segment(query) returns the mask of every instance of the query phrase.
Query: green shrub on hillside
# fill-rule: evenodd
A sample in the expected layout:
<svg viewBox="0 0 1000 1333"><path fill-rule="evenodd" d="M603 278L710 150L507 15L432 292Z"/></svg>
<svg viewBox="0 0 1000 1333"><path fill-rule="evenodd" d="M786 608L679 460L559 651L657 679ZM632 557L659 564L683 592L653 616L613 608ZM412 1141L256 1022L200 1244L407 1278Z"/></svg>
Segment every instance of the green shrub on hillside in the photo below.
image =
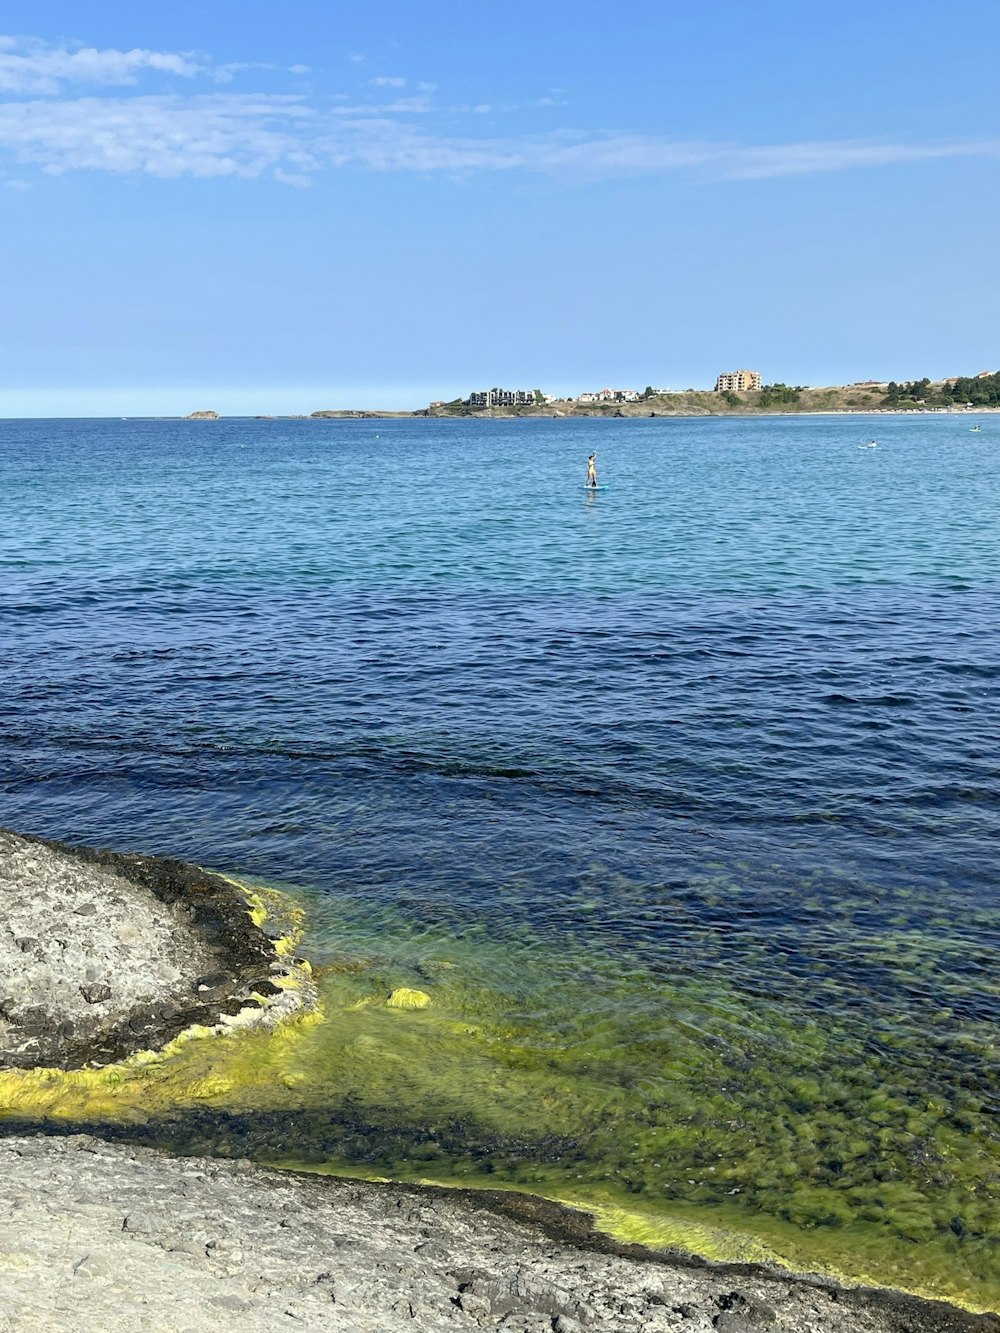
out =
<svg viewBox="0 0 1000 1333"><path fill-rule="evenodd" d="M801 390L799 386L793 387L780 382L773 384L766 385L762 388L759 403L760 408L775 407L791 407L798 404Z"/></svg>

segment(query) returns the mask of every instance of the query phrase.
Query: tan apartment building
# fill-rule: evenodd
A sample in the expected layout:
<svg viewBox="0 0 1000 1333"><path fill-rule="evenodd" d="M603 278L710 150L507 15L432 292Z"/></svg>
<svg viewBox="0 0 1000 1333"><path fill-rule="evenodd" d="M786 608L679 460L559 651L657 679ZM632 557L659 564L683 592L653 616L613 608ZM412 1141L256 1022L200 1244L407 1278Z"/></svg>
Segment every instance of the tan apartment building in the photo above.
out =
<svg viewBox="0 0 1000 1333"><path fill-rule="evenodd" d="M762 385L761 375L755 371L742 369L735 372L719 374L714 391L721 393L726 392L760 391Z"/></svg>

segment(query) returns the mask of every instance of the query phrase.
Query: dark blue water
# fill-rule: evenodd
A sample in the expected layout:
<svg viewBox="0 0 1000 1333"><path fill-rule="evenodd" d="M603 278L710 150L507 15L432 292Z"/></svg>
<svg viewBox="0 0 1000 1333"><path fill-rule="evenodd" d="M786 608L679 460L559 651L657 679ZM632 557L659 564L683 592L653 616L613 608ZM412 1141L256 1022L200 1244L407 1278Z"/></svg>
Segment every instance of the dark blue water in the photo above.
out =
<svg viewBox="0 0 1000 1333"><path fill-rule="evenodd" d="M658 878L683 847L700 860L706 835L732 855L896 882L943 881L964 900L989 906L997 815L1000 511L996 434L971 435L958 419L879 420L883 452L856 449L871 423L829 418L738 422L28 422L0 426L3 817L50 834L155 848L315 884L373 872L420 877L423 890L485 908L496 872L522 869L537 885L537 911L553 910L553 891L598 855L625 874ZM595 445L609 491L592 499L576 489L585 455Z"/></svg>
<svg viewBox="0 0 1000 1333"><path fill-rule="evenodd" d="M409 933L485 927L491 940L521 941L534 958L576 948L655 988L688 982L709 1008L719 985L755 1033L782 1030L790 1072L798 1024L829 1024L844 1051L911 1097L977 1097L977 1115L1000 1103L1000 1059L990 1037L997 1017L1000 627L1000 420L974 435L960 416L686 421L14 422L0 423L0 821L25 832L170 855L307 889L315 908L317 956L392 916ZM588 497L580 487L593 448L606 491ZM960 1190L987 1168L971 1149ZM554 1021L537 995L533 1023Z"/></svg>

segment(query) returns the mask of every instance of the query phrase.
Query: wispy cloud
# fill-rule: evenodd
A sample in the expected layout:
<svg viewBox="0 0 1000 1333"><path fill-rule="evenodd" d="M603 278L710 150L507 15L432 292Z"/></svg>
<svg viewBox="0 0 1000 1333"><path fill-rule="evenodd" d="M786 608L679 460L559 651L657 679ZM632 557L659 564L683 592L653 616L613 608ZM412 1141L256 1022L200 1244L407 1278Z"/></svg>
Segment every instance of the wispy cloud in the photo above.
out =
<svg viewBox="0 0 1000 1333"><path fill-rule="evenodd" d="M568 131L516 138L437 135L390 118L343 122L332 135L316 124L315 150L319 159L337 166L356 165L370 170L463 173L528 171L580 182L687 172L714 179L746 180L879 167L951 158L1000 156L1000 139L922 143L857 140L748 146L668 139L643 135L593 137Z"/></svg>
<svg viewBox="0 0 1000 1333"><path fill-rule="evenodd" d="M23 165L33 165L52 175L79 169L164 177L195 176L238 176L252 179L277 168L297 177L314 172L322 165L309 151L310 133L305 127L315 117L300 99L282 96L215 94L189 97L88 98L62 101L0 103L0 153Z"/></svg>
<svg viewBox="0 0 1000 1333"><path fill-rule="evenodd" d="M952 158L1000 156L1000 139L985 139L917 143L873 139L818 141L763 145L674 140L644 135L607 135L594 139L580 136L575 142L559 142L560 136L534 141L528 155L532 168L591 180L661 174L686 169L717 179L750 180L878 167Z"/></svg>
<svg viewBox="0 0 1000 1333"><path fill-rule="evenodd" d="M726 173L732 179L753 179L895 165L952 158L1000 156L1000 139L973 139L917 143L872 140L834 141L808 141L799 143L753 147L730 152Z"/></svg>
<svg viewBox="0 0 1000 1333"><path fill-rule="evenodd" d="M190 79L206 70L207 65L192 52L161 52L144 49L122 50L63 45L57 47L35 39L4 37L0 39L0 91L17 94L56 95L65 85L135 85L141 72L150 70Z"/></svg>
<svg viewBox="0 0 1000 1333"><path fill-rule="evenodd" d="M0 162L35 168L53 175L81 169L165 177L258 177L267 174L288 185L306 185L324 171L343 169L470 176L476 173L535 173L576 182L679 173L716 179L753 180L917 163L947 158L1000 157L1000 139L907 142L879 138L766 144L721 143L642 134L590 133L568 129L542 134L500 135L487 133L483 118L516 109L484 101L460 106L438 103L434 84L385 75L370 78L350 96L337 92L320 101L305 93L244 93L177 89L176 79L220 85L249 70L275 68L241 63L219 64L193 52L100 50L75 44L52 45L32 39L0 38L0 143ZM136 83L167 79L166 90L133 92ZM414 90L410 95L379 98L365 89ZM559 88L532 105L556 106ZM290 75L310 73L307 66L291 66ZM86 87L102 90L99 95L79 96Z"/></svg>
<svg viewBox="0 0 1000 1333"><path fill-rule="evenodd" d="M332 113L339 117L382 117L396 115L427 115L436 109L426 96L398 98L386 103L369 103L359 102L335 105Z"/></svg>

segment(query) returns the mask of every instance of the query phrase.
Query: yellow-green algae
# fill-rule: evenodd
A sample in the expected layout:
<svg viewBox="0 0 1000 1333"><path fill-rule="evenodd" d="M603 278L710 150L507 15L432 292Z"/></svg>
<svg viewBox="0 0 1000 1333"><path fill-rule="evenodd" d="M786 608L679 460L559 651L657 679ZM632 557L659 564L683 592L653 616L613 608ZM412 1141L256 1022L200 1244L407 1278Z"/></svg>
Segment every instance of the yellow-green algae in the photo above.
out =
<svg viewBox="0 0 1000 1333"><path fill-rule="evenodd" d="M381 1178L524 1190L592 1210L600 1227L620 1239L688 1249L712 1259L764 1261L954 1301L976 1311L995 1308L1000 1287L1000 1151L983 1098L974 1090L929 1088L924 1056L889 1025L882 1035L887 1057L877 1061L832 1020L792 1021L775 1007L752 1005L716 975L710 984L658 977L591 954L583 941L554 954L527 936L501 943L474 929L461 938L426 930L416 933L386 915L369 922L343 902L343 942L314 942L322 1008L270 1030L188 1031L165 1048L104 1069L9 1071L0 1074L0 1113L80 1124L149 1127L201 1113L198 1148L232 1151L204 1130L204 1112L251 1126L257 1135L247 1150L272 1165ZM294 953L303 923L299 904L257 887L249 899L256 921L282 924L283 952ZM980 1056L991 1033L968 1023L953 1038ZM418 989L433 1002L426 1008L389 1009L386 997Z"/></svg>
<svg viewBox="0 0 1000 1333"><path fill-rule="evenodd" d="M407 987L398 987L391 993L386 1001L387 1007L394 1009L410 1010L427 1008L430 1004L430 997L423 991Z"/></svg>
<svg viewBox="0 0 1000 1333"><path fill-rule="evenodd" d="M0 1116L40 1116L65 1121L87 1120L114 1123L146 1119L194 1103L215 1102L234 1093L243 1083L252 1086L272 1075L297 1081L298 1076L284 1072L286 1055L307 1028L322 1021L320 1009L304 1009L274 1025L259 1026L259 1011L249 1011L250 1023L235 1017L224 1018L218 1027L192 1025L159 1050L138 1052L115 1064L71 1070L47 1068L0 1070ZM229 879L246 897L249 914L258 927L268 922L277 933L273 943L277 954L290 960L302 938L304 915L302 908L287 896L263 887L251 888ZM308 960L286 961L286 972L273 975L272 984L283 990L299 990L313 975Z"/></svg>

